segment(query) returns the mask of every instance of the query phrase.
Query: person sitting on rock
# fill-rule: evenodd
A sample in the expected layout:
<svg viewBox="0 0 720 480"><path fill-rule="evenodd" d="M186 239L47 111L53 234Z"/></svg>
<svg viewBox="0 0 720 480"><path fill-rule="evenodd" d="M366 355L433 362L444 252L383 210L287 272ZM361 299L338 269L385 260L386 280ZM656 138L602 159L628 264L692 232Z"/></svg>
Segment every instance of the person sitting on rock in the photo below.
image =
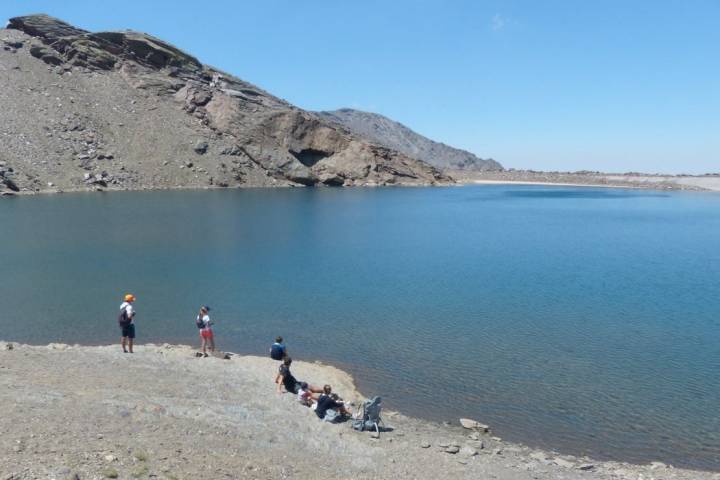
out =
<svg viewBox="0 0 720 480"><path fill-rule="evenodd" d="M286 356L279 368L278 373L276 376L275 381L278 393L282 393L283 386L287 392L295 394L299 392L301 383L294 377L290 371L292 359ZM309 391L313 393L321 393L322 389L308 384Z"/></svg>
<svg viewBox="0 0 720 480"><path fill-rule="evenodd" d="M270 357L275 360L282 360L288 355L287 348L283 343L283 339L281 336L277 336L274 342L270 348Z"/></svg>

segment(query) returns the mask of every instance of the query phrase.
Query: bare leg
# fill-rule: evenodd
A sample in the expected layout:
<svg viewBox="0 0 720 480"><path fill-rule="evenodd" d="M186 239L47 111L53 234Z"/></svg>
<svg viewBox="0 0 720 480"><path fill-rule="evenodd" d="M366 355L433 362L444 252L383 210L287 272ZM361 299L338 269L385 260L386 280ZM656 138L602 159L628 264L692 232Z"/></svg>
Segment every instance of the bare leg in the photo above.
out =
<svg viewBox="0 0 720 480"><path fill-rule="evenodd" d="M308 390L313 393L323 393L324 391L322 387L320 387L308 384Z"/></svg>
<svg viewBox="0 0 720 480"><path fill-rule="evenodd" d="M121 337L121 345L124 352L127 352L126 347L126 342L127 338L125 337Z"/></svg>
<svg viewBox="0 0 720 480"><path fill-rule="evenodd" d="M134 339L132 338L128 338L128 343L129 353L133 353L133 347Z"/></svg>
<svg viewBox="0 0 720 480"><path fill-rule="evenodd" d="M205 337L201 337L201 350L204 355L206 352L206 348L207 342Z"/></svg>
<svg viewBox="0 0 720 480"><path fill-rule="evenodd" d="M214 352L215 350L214 335L209 337L210 347L211 352Z"/></svg>

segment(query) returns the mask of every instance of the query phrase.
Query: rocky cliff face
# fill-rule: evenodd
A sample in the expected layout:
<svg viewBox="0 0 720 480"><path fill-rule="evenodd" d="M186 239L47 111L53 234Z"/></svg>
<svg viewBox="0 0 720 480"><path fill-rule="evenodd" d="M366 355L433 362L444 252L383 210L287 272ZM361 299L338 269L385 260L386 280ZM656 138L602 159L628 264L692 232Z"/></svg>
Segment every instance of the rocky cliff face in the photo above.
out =
<svg viewBox="0 0 720 480"><path fill-rule="evenodd" d="M361 138L315 114L301 110L251 84L206 65L181 50L147 34L129 31L91 33L45 15L12 18L0 35L0 192L57 190L112 189L140 189L217 186L362 185L427 185L453 182L430 165Z"/></svg>
<svg viewBox="0 0 720 480"><path fill-rule="evenodd" d="M467 151L458 149L429 139L415 132L404 125L378 114L346 108L334 111L318 112L321 117L329 121L342 125L351 132L370 141L400 152L412 158L423 161L442 170L451 171L502 171L503 167L493 159L482 159Z"/></svg>

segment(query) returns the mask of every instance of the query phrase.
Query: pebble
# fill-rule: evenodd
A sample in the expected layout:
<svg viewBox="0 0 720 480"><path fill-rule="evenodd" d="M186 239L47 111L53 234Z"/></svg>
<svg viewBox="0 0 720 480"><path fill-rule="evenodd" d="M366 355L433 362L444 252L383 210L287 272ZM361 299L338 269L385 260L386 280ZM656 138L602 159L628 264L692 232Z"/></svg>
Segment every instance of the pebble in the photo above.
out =
<svg viewBox="0 0 720 480"><path fill-rule="evenodd" d="M593 470L595 468L594 464L586 463L587 464L582 464L578 467L580 470L587 471Z"/></svg>
<svg viewBox="0 0 720 480"><path fill-rule="evenodd" d="M422 442L420 445L421 448L428 448L432 445L428 442Z"/></svg>
<svg viewBox="0 0 720 480"><path fill-rule="evenodd" d="M116 457L113 455L107 455L104 457L107 462L112 462L117 461L117 457Z"/></svg>
<svg viewBox="0 0 720 480"><path fill-rule="evenodd" d="M449 446L444 450L447 453L451 454L455 454L459 452L460 450L461 449L457 446L453 445Z"/></svg>

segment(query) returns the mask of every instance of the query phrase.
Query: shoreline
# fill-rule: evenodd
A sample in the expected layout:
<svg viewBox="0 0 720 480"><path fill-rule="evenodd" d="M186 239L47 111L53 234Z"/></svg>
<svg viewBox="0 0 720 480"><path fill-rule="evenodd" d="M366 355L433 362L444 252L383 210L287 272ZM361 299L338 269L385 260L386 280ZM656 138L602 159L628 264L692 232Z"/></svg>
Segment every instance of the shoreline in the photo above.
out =
<svg viewBox="0 0 720 480"><path fill-rule="evenodd" d="M640 186L630 186L606 184L574 183L552 182L528 181L516 180L518 181L508 180L468 180L466 184L473 185L518 185L541 186L563 186L568 187L601 188L630 189L653 189L649 187L645 188Z"/></svg>
<svg viewBox="0 0 720 480"><path fill-rule="evenodd" d="M489 474L500 480L547 478L637 479L641 475L699 480L720 478L715 472L674 468L659 462L643 465L571 456L504 441L479 429L467 429L458 424L445 425L384 410L384 421L391 430L380 434L380 438L351 430L348 424L330 425L320 421L307 409L295 403L293 395L277 395L272 380L277 362L259 356L230 354L230 360L219 358L197 359L191 346L162 344L136 345L136 355L123 355L117 345L91 346L55 344L36 346L0 341L0 401L13 407L0 420L6 434L0 443L10 464L0 460L0 474L18 461L17 470L56 461L57 452L66 457L87 455L88 444L102 443L97 458L88 464L63 467L80 471L79 478L110 468L118 468L124 460L135 469L152 462L129 458L119 461L123 453L103 439L112 437L114 443L143 444L145 457L157 458L157 467L147 465L149 470L168 468L176 472L164 478L182 478L196 467L173 460L169 452L157 453L154 442L145 442L143 435L151 437L158 422L168 430L164 440L182 449L189 448L180 432L201 429L207 435L217 427L210 442L220 441L221 449L229 449L238 441L243 449L257 449L242 436L250 429L250 438L265 438L261 449L293 450L292 458L275 465L273 455L248 460L261 468L250 473L258 478L276 478L276 468L293 468L297 477L304 478L317 468L312 452L339 449L357 469L333 471L331 460L324 478L390 478L401 474L430 479L450 474L465 479ZM351 375L331 365L319 362L295 361L292 368L296 376L311 383L331 383L344 398L355 402L364 398ZM46 417L42 423L27 422L26 406L33 414ZM276 427L289 422L292 432L277 438ZM83 406L80 412L67 412L65 402L74 405L78 399ZM52 459L37 455L21 458L23 453L53 451ZM205 401L211 414L198 413L198 396ZM100 423L103 431L88 437L87 430L97 429ZM355 453L369 461L354 465ZM238 465L226 458L220 469ZM129 418L133 428L115 424ZM119 367L129 376L116 376ZM37 476L50 474L48 467ZM47 437L48 427L56 433ZM109 409L117 414L106 417ZM142 382L147 376L154 382ZM305 451L308 442L312 449Z"/></svg>
<svg viewBox="0 0 720 480"><path fill-rule="evenodd" d="M469 177L453 177L456 183L428 184L406 184L386 185L372 184L343 187L292 185L250 186L244 187L199 186L146 187L136 188L75 188L10 191L4 190L0 193L0 198L25 197L85 193L89 194L104 193L137 192L236 190L307 188L334 188L349 189L366 188L370 189L381 188L435 188L491 185L548 186L582 188L604 188L638 190L713 193L720 193L720 177L695 177L648 175L638 177L619 174L603 174L599 177L584 181L483 178ZM685 179L689 183L682 183Z"/></svg>
<svg viewBox="0 0 720 480"><path fill-rule="evenodd" d="M617 188L665 191L720 192L720 175L696 175L628 174L622 174L591 172L586 173L578 172L554 172L520 171L509 170L497 172L450 172L460 184L493 185L532 185L555 186Z"/></svg>

